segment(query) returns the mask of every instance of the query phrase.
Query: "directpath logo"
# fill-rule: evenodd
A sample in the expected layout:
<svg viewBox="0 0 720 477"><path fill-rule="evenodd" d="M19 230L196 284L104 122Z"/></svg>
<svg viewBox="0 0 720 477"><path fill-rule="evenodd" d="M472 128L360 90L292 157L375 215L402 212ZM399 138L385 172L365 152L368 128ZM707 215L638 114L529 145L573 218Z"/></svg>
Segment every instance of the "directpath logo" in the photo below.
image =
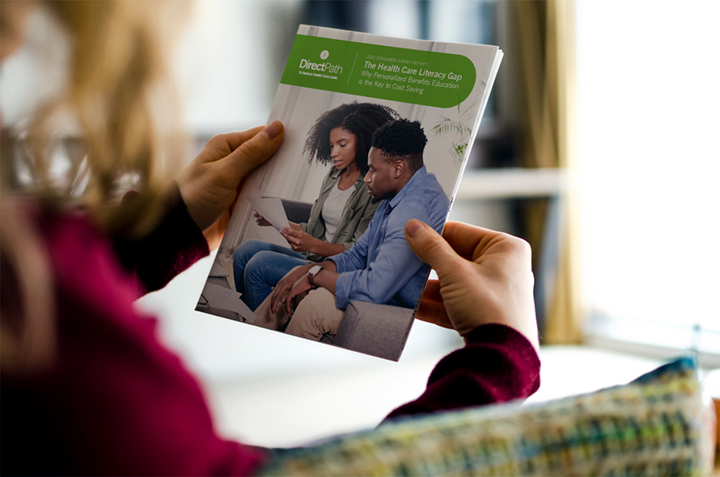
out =
<svg viewBox="0 0 720 477"><path fill-rule="evenodd" d="M324 61L317 63L308 60L304 58L300 60L299 68L306 70L310 70L325 73L330 73L339 75L342 74L343 68L341 65L337 64L337 65L330 62L324 62L330 55L329 50L323 50L320 54L320 59Z"/></svg>

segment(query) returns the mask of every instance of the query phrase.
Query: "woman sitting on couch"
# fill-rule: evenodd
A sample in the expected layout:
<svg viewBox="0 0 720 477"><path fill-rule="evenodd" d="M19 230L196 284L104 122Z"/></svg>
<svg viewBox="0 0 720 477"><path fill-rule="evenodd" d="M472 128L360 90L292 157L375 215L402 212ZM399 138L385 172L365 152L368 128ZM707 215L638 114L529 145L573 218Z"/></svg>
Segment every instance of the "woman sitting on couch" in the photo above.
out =
<svg viewBox="0 0 720 477"><path fill-rule="evenodd" d="M363 180L367 170L367 157L373 132L385 123L398 117L397 113L389 107L371 103L354 103L344 104L326 112L319 118L309 132L304 151L312 161L325 165L333 163L322 184L319 196L314 203L307 223L292 224L279 231L291 246L285 247L259 240L248 240L236 248L233 259L234 280L237 291L243 294L243 300L254 311L272 291L273 287L294 267L305 264L309 261L318 262L349 249L367 228L380 202L373 199L367 192ZM269 222L256 212L257 223L261 226L270 226Z"/></svg>
<svg viewBox="0 0 720 477"><path fill-rule="evenodd" d="M236 188L248 172L271 156L284 140L282 123L214 136L174 182L170 161L184 156L163 153L178 143L161 134L156 105L173 106L173 101L158 102L164 71L161 31L156 24L184 2L101 1L0 2L0 59L4 59L50 30L27 28L44 14L68 39L68 87L35 113L51 112L51 105L65 105L68 115L44 117L70 120L83 139L88 165L89 184L81 198L76 191L78 168L66 172L66 183L52 175L52 144L58 142L56 122L40 122L29 130L26 143L11 142L10 128L2 127L0 210L0 394L2 398L0 425L0 475L256 475L273 461L274 450L246 446L219 436L199 382L159 338L156 321L140 313L133 303L142 293L158 289L210 251L203 234L235 200ZM536 390L540 382L529 246L519 239L461 224L448 224L443 237L416 220L407 225L407 240L419 257L437 269L440 281L430 282L417 316L460 331L467 344L438 363L423 395L390 413L392 419L524 398ZM425 448L407 442L395 450L398 454L410 447L422 452ZM128 176L137 192L123 194ZM446 436L439 431L432 434L440 447Z"/></svg>

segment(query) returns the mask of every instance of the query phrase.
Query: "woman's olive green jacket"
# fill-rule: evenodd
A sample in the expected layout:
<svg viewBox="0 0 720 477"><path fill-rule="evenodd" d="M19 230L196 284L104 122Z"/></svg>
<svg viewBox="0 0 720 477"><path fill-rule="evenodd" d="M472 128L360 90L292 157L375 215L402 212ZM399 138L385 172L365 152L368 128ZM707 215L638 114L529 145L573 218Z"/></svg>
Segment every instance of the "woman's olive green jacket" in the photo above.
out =
<svg viewBox="0 0 720 477"><path fill-rule="evenodd" d="M331 244L342 244L347 251L352 246L367 228L381 200L374 200L368 192L364 182L365 175L361 173L354 185L355 189L345 204L342 216ZM321 240L325 239L325 224L321 214L325 202L330 192L339 179L341 171L332 167L323 182L319 196L313 204L308 222L300 224L303 231ZM308 260L315 261L321 261L325 258L316 254L306 253Z"/></svg>

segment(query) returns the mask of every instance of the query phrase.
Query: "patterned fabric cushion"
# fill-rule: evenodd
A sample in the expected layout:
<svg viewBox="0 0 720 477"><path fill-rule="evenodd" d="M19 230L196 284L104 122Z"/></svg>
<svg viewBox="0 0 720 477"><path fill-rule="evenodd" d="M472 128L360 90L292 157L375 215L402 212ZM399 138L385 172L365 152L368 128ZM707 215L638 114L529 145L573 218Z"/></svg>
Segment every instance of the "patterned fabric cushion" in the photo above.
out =
<svg viewBox="0 0 720 477"><path fill-rule="evenodd" d="M700 453L702 401L695 360L682 357L649 373L628 384L559 400L529 405L513 403L397 420L374 429L331 439L310 447L278 450L274 458L263 470L263 475L353 475L357 476L404 475L542 475L694 475L700 473L701 457Z"/></svg>

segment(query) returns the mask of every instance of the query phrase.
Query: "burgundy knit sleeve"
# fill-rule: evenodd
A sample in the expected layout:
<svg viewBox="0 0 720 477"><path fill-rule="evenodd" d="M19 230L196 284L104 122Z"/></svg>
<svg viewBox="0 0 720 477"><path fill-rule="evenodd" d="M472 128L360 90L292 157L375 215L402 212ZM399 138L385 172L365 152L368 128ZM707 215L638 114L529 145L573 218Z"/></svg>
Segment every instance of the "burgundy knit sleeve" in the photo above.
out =
<svg viewBox="0 0 720 477"><path fill-rule="evenodd" d="M201 258L209 254L209 248L202 232L190 216L180 194L178 189L172 196L167 212L153 232L143 239L136 241L118 238L113 241L116 253L123 267L130 272L134 273L147 292L157 290L163 287L172 279ZM128 195L137 194L131 191Z"/></svg>
<svg viewBox="0 0 720 477"><path fill-rule="evenodd" d="M425 392L418 398L397 408L387 416L386 420L413 414L425 413L498 403L527 398L540 387L540 361L535 349L523 335L511 328L503 325L491 324L478 327L467 336L465 347L455 351L441 360L431 374Z"/></svg>

